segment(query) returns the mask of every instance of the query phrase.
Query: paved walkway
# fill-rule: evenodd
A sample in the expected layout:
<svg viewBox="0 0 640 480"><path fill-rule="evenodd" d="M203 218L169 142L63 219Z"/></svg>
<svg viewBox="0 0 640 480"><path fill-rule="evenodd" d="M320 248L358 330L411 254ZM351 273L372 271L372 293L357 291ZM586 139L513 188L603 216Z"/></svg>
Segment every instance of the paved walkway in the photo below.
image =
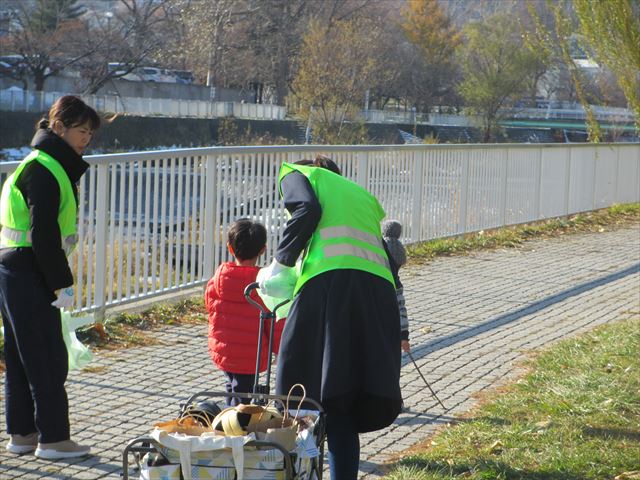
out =
<svg viewBox="0 0 640 480"><path fill-rule="evenodd" d="M425 388L412 363L404 357L401 380L408 412L402 414L390 428L362 436L361 477L369 480L380 476L379 467L386 459L425 438L439 426L472 407L479 392L503 383L518 373L515 366L529 350L546 346L557 340L583 332L603 323L640 315L640 226L619 231L571 236L529 242L522 248L479 253L468 257L441 258L423 267L409 267L402 270L410 318L413 352L419 366L448 409L443 411ZM154 421L173 417L177 412L179 402L195 391L219 389L223 384L222 376L212 368L206 350L206 322L200 326L172 327L159 334L160 345L99 354L91 372L71 372L68 382L73 437L81 442L93 445L94 457L53 462L37 460L31 454L19 457L0 451L0 478L96 479L121 477L121 451L128 440L147 432ZM0 441L4 445L6 439L3 404L0 413Z"/></svg>

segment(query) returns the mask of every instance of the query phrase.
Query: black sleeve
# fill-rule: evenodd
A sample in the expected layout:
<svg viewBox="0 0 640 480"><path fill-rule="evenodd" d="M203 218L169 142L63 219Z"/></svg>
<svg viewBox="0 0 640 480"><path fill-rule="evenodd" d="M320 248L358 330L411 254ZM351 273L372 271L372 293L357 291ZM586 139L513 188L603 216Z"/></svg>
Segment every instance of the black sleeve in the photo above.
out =
<svg viewBox="0 0 640 480"><path fill-rule="evenodd" d="M285 176L281 183L285 208L289 211L291 217L287 222L275 255L276 260L285 266L293 266L310 239L321 218L322 209L313 189L305 176L298 172L292 172Z"/></svg>
<svg viewBox="0 0 640 480"><path fill-rule="evenodd" d="M30 214L32 241L32 248L39 270L43 274L46 284L52 291L73 285L73 277L65 253L62 248L61 233L57 218L60 204L60 188L55 178L47 169L36 162L32 163L23 173L17 185L26 201Z"/></svg>

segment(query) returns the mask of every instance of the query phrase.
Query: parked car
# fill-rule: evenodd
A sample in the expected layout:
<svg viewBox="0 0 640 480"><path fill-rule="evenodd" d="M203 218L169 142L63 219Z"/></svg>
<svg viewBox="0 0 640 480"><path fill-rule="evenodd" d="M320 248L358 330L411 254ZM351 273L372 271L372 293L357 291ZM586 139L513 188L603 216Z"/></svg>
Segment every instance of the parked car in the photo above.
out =
<svg viewBox="0 0 640 480"><path fill-rule="evenodd" d="M19 76L27 70L27 64L23 56L18 54L8 55L0 56L0 75ZM47 67L47 74L50 70Z"/></svg>
<svg viewBox="0 0 640 480"><path fill-rule="evenodd" d="M193 84L195 79L193 73L189 71L181 70L171 70L171 73L176 77L177 81L177 83L186 84Z"/></svg>
<svg viewBox="0 0 640 480"><path fill-rule="evenodd" d="M166 69L155 67L141 67L133 71L141 77L142 81L156 82L163 83L176 83L176 77L170 74L168 70Z"/></svg>
<svg viewBox="0 0 640 480"><path fill-rule="evenodd" d="M120 78L131 81L140 81L164 83L177 83L178 81L177 76L171 71L164 68L144 66L134 68L134 69ZM113 71L117 74L123 74L127 65L116 62L110 62L108 65L109 70Z"/></svg>

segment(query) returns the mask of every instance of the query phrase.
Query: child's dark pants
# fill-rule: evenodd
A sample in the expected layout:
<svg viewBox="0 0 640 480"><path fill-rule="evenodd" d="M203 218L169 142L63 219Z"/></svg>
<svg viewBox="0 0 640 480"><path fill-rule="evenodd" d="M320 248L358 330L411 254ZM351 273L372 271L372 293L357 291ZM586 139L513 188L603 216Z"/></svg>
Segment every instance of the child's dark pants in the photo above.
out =
<svg viewBox="0 0 640 480"><path fill-rule="evenodd" d="M255 376L252 374L238 374L224 371L224 373L227 378L227 382L225 386L228 393L234 393L238 392L243 393L251 393L253 390ZM250 398L234 397L228 397L226 401L227 405L231 406L235 406L241 403L244 404L250 404Z"/></svg>

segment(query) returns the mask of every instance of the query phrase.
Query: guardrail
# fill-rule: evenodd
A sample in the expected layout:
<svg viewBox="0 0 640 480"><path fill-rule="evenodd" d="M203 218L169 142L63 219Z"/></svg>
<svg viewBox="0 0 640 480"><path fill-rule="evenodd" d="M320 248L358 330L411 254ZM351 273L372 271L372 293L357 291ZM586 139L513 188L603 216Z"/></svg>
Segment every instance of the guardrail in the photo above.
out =
<svg viewBox="0 0 640 480"><path fill-rule="evenodd" d="M429 113L419 113L388 110L367 110L361 112L361 116L366 122L377 123L431 124L436 125L468 126L473 125L473 116L446 114L433 112ZM522 108L505 108L500 111L506 118L523 119L542 119L585 120L587 115L583 109ZM598 120L616 123L633 123L636 115L628 109L616 108L606 108L594 106L594 115Z"/></svg>
<svg viewBox="0 0 640 480"><path fill-rule="evenodd" d="M280 120L286 118L286 108L278 105L231 102L217 102L163 98L124 97L107 95L79 95L85 102L100 112L119 113L142 116L158 116L208 118L233 116L238 118ZM56 99L67 94L59 92L25 91L20 89L0 91L0 110L43 112L47 111Z"/></svg>
<svg viewBox="0 0 640 480"><path fill-rule="evenodd" d="M587 116L584 109L565 109L543 108L509 108L501 110L511 118L553 119L580 120L585 120ZM597 120L619 123L633 123L636 117L633 112L627 109L615 108L606 108L593 106L593 114Z"/></svg>
<svg viewBox="0 0 640 480"><path fill-rule="evenodd" d="M616 203L640 202L640 144L499 145L320 146L220 147L119 154L85 157L92 165L80 184L79 247L71 258L78 289L76 311L104 311L131 302L204 285L219 263L229 259L226 247L227 228L236 218L251 217L265 224L268 232L268 250L261 263L267 264L273 256L286 216L276 188L279 165L324 153L337 160L345 176L368 188L381 202L388 216L403 223L404 241L410 243L603 208ZM19 162L0 163L2 181Z"/></svg>

